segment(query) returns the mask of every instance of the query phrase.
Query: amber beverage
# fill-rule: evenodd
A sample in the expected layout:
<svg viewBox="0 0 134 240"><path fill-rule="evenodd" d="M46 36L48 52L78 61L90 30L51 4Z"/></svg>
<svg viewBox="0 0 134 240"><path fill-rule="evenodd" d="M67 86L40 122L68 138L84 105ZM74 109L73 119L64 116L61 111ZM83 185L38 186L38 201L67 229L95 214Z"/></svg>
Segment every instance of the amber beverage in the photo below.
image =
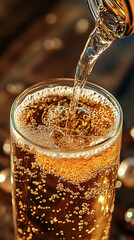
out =
<svg viewBox="0 0 134 240"><path fill-rule="evenodd" d="M83 90L77 108L72 115L69 107L73 92L73 80L69 79L55 79L40 83L29 88L20 95L15 101L11 110L11 136L12 144L11 156L12 168L13 190L12 194L14 219L15 235L15 240L70 240L74 239L89 240L108 240L111 219L114 206L115 190L115 186L120 155L122 124L122 111L120 105L112 95L102 88L88 82Z"/></svg>

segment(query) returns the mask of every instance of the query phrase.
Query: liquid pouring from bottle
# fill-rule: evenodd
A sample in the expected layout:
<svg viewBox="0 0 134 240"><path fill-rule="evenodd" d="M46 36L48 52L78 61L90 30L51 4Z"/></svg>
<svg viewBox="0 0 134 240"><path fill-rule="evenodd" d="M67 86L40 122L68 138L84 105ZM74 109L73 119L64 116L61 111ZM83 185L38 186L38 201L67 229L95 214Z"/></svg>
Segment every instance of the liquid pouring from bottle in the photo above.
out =
<svg viewBox="0 0 134 240"><path fill-rule="evenodd" d="M76 69L74 85L74 89L72 103L70 108L70 112L75 112L74 109L76 109L82 90L85 84L89 74L90 74L97 60L101 53L109 47L115 39L124 37L134 32L134 0L88 0L89 5L92 13L96 22L96 25L93 31L90 35L85 46L84 50L81 55Z"/></svg>

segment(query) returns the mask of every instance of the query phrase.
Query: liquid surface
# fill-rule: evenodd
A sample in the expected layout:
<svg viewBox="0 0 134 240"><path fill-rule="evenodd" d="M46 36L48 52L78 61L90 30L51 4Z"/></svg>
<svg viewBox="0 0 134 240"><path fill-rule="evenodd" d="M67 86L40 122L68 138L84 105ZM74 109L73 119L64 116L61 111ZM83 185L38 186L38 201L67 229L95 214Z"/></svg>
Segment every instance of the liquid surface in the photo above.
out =
<svg viewBox="0 0 134 240"><path fill-rule="evenodd" d="M69 112L70 104L72 96L72 88L62 87L56 87L51 89L46 89L45 92L42 91L35 95L35 94L28 96L24 102L16 109L15 117L15 121L18 129L23 135L32 141L45 147L53 148L66 149L72 149L83 148L95 145L103 141L113 134L118 125L118 115L117 111L108 100L92 90L90 91L85 89L78 104L75 115L71 115Z"/></svg>

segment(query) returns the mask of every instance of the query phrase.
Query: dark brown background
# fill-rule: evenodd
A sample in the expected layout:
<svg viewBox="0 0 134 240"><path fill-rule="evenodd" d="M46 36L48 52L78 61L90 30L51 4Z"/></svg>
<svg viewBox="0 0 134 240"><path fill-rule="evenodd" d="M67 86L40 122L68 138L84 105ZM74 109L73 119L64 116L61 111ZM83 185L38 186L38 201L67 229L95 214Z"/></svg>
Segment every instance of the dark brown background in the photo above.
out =
<svg viewBox="0 0 134 240"><path fill-rule="evenodd" d="M83 49L89 34L93 28L94 22L87 5L86 0L28 0L1 0L0 3L0 170L10 166L10 161L9 157L3 150L3 145L6 139L9 139L9 116L11 104L20 91L33 84L46 79L54 77L73 77L79 57ZM124 116L123 145L121 155L121 161L127 157L134 157L134 142L129 133L130 129L134 126L134 35L122 40L116 40L108 50L99 58L91 75L88 81L101 85L112 93L118 100L123 108ZM134 239L134 231L125 224L124 219L124 213L130 207L134 207L134 191L126 188L123 186L117 190L115 210L113 216L111 235L111 240L130 240ZM0 240L13 240L13 228L11 206L11 195L0 189ZM54 38L60 38L62 45L59 49L47 50L45 47L45 41ZM89 29L83 33L76 32L76 25L81 18L89 20ZM56 23L51 25L46 22L46 17L48 13L54 13L57 18Z"/></svg>

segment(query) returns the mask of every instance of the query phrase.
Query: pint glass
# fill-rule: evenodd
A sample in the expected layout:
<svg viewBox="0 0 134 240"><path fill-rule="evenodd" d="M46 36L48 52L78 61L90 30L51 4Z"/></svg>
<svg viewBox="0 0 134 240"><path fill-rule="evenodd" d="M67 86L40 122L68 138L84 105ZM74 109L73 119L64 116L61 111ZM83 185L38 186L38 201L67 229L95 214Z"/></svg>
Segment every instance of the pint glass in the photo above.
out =
<svg viewBox="0 0 134 240"><path fill-rule="evenodd" d="M120 155L122 126L122 111L120 106L116 99L108 92L102 88L88 82L83 90L75 113L69 117L69 107L73 92L73 86L74 80L70 79L53 79L35 85L29 88L19 95L12 106L11 113L11 157L13 188L12 194L15 235L15 240L70 240L74 239L89 240L104 240L108 239L111 219L114 206L115 190L115 186Z"/></svg>

